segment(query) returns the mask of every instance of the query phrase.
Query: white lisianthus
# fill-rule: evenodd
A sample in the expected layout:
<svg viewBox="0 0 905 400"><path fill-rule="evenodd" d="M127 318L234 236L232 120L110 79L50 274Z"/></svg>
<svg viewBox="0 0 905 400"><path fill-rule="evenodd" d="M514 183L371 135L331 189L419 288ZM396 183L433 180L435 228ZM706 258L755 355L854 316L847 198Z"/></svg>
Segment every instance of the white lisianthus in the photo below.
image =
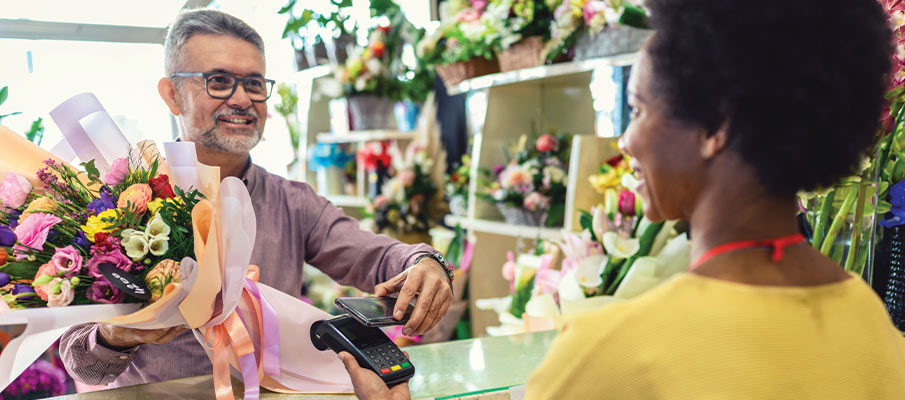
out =
<svg viewBox="0 0 905 400"><path fill-rule="evenodd" d="M123 239L122 244L126 251L126 255L136 262L143 260L149 251L149 244L147 239L143 233L138 234L134 234L125 239Z"/></svg>
<svg viewBox="0 0 905 400"><path fill-rule="evenodd" d="M581 287L593 288L599 287L603 283L601 275L607 262L607 258L602 255L595 255L583 259L579 263L575 271L575 279Z"/></svg>
<svg viewBox="0 0 905 400"><path fill-rule="evenodd" d="M161 256L165 254L168 250L168 238L153 238L148 245L150 253L156 256Z"/></svg>
<svg viewBox="0 0 905 400"><path fill-rule="evenodd" d="M69 279L63 280L57 277L58 281L53 284L59 284L59 292L57 293L48 292L48 301L47 303L48 307L61 307L69 305L74 300L74 291L71 283Z"/></svg>
<svg viewBox="0 0 905 400"><path fill-rule="evenodd" d="M168 239L171 229L163 220L160 214L158 213L149 221L145 231L146 236L155 239Z"/></svg>
<svg viewBox="0 0 905 400"><path fill-rule="evenodd" d="M640 243L639 239L631 238L624 238L620 236L615 232L610 231L603 234L602 243L606 252L611 256L620 259L628 258L637 253L640 249Z"/></svg>

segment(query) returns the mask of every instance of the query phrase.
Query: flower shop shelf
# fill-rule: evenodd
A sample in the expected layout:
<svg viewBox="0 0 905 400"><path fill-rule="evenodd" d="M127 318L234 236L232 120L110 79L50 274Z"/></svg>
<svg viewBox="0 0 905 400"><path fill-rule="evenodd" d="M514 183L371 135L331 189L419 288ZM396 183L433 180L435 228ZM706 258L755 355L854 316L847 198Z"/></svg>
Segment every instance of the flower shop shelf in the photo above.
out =
<svg viewBox="0 0 905 400"><path fill-rule="evenodd" d="M413 132L404 132L393 130L364 130L360 131L352 131L340 134L331 132L317 134L317 141L320 143L355 143L388 140L409 140L414 138Z"/></svg>
<svg viewBox="0 0 905 400"><path fill-rule="evenodd" d="M323 195L325 198L335 205L339 207L366 207L369 202L367 198L358 196L338 195Z"/></svg>
<svg viewBox="0 0 905 400"><path fill-rule="evenodd" d="M639 57L639 53L628 53L607 57L548 65L486 75L466 80L447 89L450 95L466 93L470 91L533 80L543 79L594 71L600 67L623 66L634 64Z"/></svg>
<svg viewBox="0 0 905 400"><path fill-rule="evenodd" d="M466 229L478 232L488 233L519 238L533 239L540 238L547 240L552 240L562 238L561 227L551 228L509 224L505 222L479 219L474 219L450 215L446 215L445 222L451 226L460 225Z"/></svg>

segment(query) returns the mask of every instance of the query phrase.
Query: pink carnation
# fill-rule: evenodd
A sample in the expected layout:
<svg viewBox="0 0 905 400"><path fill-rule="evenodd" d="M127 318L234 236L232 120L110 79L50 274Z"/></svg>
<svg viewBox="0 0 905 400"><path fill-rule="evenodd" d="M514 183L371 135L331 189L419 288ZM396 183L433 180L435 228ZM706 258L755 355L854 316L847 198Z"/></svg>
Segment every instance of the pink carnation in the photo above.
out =
<svg viewBox="0 0 905 400"><path fill-rule="evenodd" d="M128 160L125 158L116 158L113 162L108 172L103 176L102 181L107 185L113 186L121 184L129 173L129 169Z"/></svg>
<svg viewBox="0 0 905 400"><path fill-rule="evenodd" d="M555 151L558 146L558 142L553 136L549 134L545 134L539 138L536 142L536 147L538 151L542 152L546 152Z"/></svg>
<svg viewBox="0 0 905 400"><path fill-rule="evenodd" d="M65 271L69 277L78 274L83 265L83 259L80 253L72 246L70 245L63 248L56 249L55 253L52 257L50 263L59 271Z"/></svg>
<svg viewBox="0 0 905 400"><path fill-rule="evenodd" d="M0 185L0 202L2 202L2 208L7 210L12 209L16 209L22 206L25 202L28 195L33 188L30 182L22 176L9 171Z"/></svg>
<svg viewBox="0 0 905 400"><path fill-rule="evenodd" d="M602 1L598 0L591 0L586 3L583 10L584 20L587 25L591 25L593 18L597 15L604 12L606 8L606 4Z"/></svg>
<svg viewBox="0 0 905 400"><path fill-rule="evenodd" d="M42 250L51 228L62 221L60 218L49 214L41 213L33 213L26 218L14 231L21 245L17 244L14 248L18 261L27 257L22 251L28 251L28 248Z"/></svg>
<svg viewBox="0 0 905 400"><path fill-rule="evenodd" d="M127 209L131 208L136 213L141 214L145 212L147 208L147 203L152 200L153 191L148 184L140 183L129 186L120 196L118 200L117 207L123 209Z"/></svg>

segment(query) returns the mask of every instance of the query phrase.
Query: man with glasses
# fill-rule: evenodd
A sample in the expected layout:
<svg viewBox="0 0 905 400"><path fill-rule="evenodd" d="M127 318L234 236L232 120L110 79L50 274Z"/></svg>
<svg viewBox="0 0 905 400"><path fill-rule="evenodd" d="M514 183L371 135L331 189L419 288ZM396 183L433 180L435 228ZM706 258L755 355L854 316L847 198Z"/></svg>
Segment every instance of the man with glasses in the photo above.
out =
<svg viewBox="0 0 905 400"><path fill-rule="evenodd" d="M294 296L300 296L302 284L302 265L307 262L338 281L381 296L399 292L400 309L418 294L415 309L403 332L410 335L423 334L434 326L446 312L452 299L451 270L435 250L425 244L407 245L387 237L360 230L357 221L348 217L304 183L289 181L269 173L251 162L249 152L261 139L267 116L267 102L275 82L266 78L263 40L253 29L237 18L212 9L182 12L171 25L165 45L166 75L158 84L159 93L181 125L181 140L195 142L199 162L220 167L221 175L240 177L248 188L256 214L258 233L251 262L261 267L261 282ZM67 369L79 381L92 385L109 384L114 387L209 374L212 366L201 345L183 327L158 330L135 330L100 324L86 324L71 328L61 339L61 353Z"/></svg>

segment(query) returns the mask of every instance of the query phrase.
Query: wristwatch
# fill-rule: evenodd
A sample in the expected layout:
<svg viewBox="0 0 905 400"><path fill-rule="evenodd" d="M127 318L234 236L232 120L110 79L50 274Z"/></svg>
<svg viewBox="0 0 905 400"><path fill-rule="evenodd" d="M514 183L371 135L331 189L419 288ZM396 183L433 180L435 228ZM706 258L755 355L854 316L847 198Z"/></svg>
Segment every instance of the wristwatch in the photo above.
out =
<svg viewBox="0 0 905 400"><path fill-rule="evenodd" d="M454 274L453 270L445 258L439 253L433 253L425 254L418 256L415 260L412 265L413 266L417 264L424 258L428 257L433 259L437 261L443 268L446 274L449 279L450 287L452 287L453 282L454 278Z"/></svg>

